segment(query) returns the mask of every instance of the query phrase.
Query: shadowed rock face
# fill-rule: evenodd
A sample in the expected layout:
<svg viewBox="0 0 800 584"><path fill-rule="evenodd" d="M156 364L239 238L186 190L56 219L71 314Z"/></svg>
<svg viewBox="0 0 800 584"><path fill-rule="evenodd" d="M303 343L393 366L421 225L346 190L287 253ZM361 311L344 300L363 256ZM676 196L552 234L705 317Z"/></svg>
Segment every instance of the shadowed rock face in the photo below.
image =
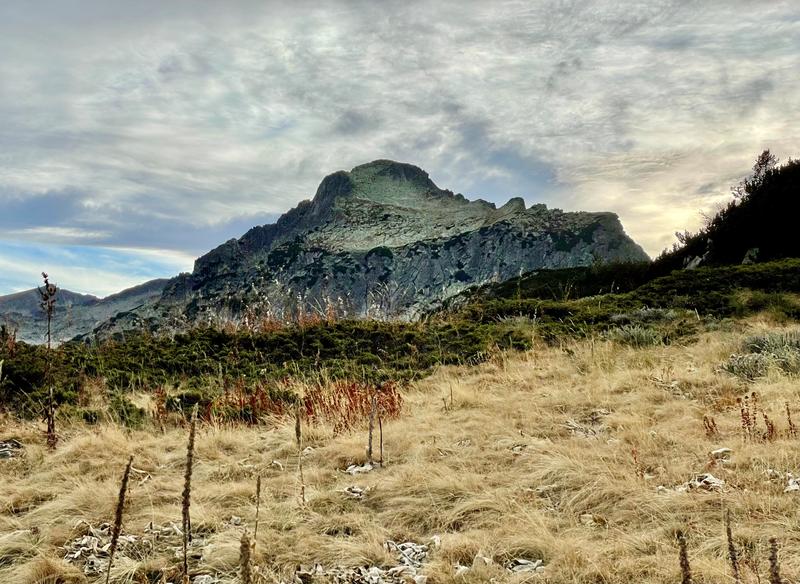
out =
<svg viewBox="0 0 800 584"><path fill-rule="evenodd" d="M167 282L161 295L150 295L134 306L129 303L108 315L95 331L102 336L139 328L160 331L180 329L192 324L242 318L247 312L282 319L331 307L341 317L414 318L440 305L442 301L472 286L504 280L531 270L583 266L596 262L647 261L646 253L625 234L617 216L611 213L566 213L537 204L527 209L522 198L514 198L500 208L483 200L469 201L459 194L438 188L421 168L383 159L351 169L330 174L322 181L313 199L299 204L273 224L254 227L237 240L230 240L196 260L192 274L183 274ZM90 318L79 319L80 327L70 327L69 332L90 332Z"/></svg>
<svg viewBox="0 0 800 584"><path fill-rule="evenodd" d="M132 328L180 328L188 323L213 322L221 318L239 319L249 310L258 315L271 314L280 319L332 307L342 316L412 319L440 304L443 300L471 286L504 280L530 270L582 266L598 261L647 261L646 253L625 234L617 216L611 213L566 213L537 204L526 210L524 200L516 198L499 208L483 200L472 201L436 186L425 171L415 166L383 159L325 177L312 200L303 202L272 224L253 228L237 240L230 240L196 260L193 272L171 279L159 301L105 323L98 332L106 334Z"/></svg>

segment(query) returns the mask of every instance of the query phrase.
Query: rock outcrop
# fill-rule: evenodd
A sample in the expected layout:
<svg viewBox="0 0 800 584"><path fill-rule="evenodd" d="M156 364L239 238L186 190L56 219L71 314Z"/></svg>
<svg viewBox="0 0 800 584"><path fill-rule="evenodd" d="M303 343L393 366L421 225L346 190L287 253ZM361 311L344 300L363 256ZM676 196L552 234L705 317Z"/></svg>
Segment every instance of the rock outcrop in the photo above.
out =
<svg viewBox="0 0 800 584"><path fill-rule="evenodd" d="M513 198L500 207L482 200L469 201L462 195L438 188L423 169L407 164L381 160L329 175L322 181L312 201L303 201L273 224L255 227L238 239L232 239L196 260L193 272L147 287L143 294L125 296L124 302L83 298L72 303L73 321L60 337L92 331L102 337L136 329L164 332L201 324L267 317L283 322L311 315L336 313L340 317L413 319L440 306L444 301L470 287L500 281L534 270L584 266L599 262L648 261L646 253L625 234L617 215L610 213L565 212L538 204L527 208L522 198ZM25 340L34 338L23 324ZM4 316L0 297L0 321Z"/></svg>
<svg viewBox="0 0 800 584"><path fill-rule="evenodd" d="M445 299L473 286L506 279L531 270L584 266L596 262L647 261L647 254L625 234L617 215L610 213L565 212L539 204L526 208L523 200L517 197L500 207L482 200L470 200L436 186L421 168L383 159L347 171L339 171L324 178L312 200L303 202L270 225L254 227L239 239L230 240L196 260L192 274L183 274L168 283L159 302L112 319L99 330L102 335L135 328L179 327L193 323L210 323L269 315L280 321L314 313L336 312L339 316L413 319L439 306Z"/></svg>

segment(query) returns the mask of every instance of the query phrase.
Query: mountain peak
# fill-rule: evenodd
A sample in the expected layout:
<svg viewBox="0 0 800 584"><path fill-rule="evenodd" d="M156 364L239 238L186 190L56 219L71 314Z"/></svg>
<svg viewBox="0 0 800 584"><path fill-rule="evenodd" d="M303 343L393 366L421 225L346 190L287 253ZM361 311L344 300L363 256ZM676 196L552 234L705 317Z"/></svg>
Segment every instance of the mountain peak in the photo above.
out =
<svg viewBox="0 0 800 584"><path fill-rule="evenodd" d="M386 159L380 159L365 164L354 167L350 172L351 176L359 178L373 178L378 177L390 179L395 181L413 183L423 188L438 190L436 186L430 179L428 173L419 167L411 164L398 162Z"/></svg>
<svg viewBox="0 0 800 584"><path fill-rule="evenodd" d="M352 198L366 200L374 203L400 206L417 207L424 198L432 194L445 194L433 182L425 170L413 165L384 159L380 159L354 167L351 171L338 171L325 177L320 184L311 205L309 216L319 218L327 216L338 201Z"/></svg>

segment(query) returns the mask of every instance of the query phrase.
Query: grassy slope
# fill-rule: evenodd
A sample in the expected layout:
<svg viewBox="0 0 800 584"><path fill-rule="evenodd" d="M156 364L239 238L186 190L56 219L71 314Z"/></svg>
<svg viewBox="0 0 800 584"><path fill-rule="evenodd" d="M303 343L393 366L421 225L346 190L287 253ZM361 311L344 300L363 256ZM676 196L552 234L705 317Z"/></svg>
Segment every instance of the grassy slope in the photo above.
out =
<svg viewBox="0 0 800 584"><path fill-rule="evenodd" d="M195 529L207 533L205 560L196 567L233 583L242 528L225 523L234 514L252 527L255 475L264 475L264 497L256 558L261 570L280 572L286 578L296 564L355 565L388 561L381 544L387 539L424 541L441 534L442 544L426 567L430 582L526 581L495 566L480 568L456 580L453 564L470 565L478 552L499 561L509 557L543 558L547 572L533 580L553 583L604 582L679 582L674 530L688 529L690 559L698 582L729 582L721 512L732 510L737 542L761 561L761 581L766 581L767 538L780 537L784 579L800 577L800 540L796 538L798 493L784 494L785 480L768 481L765 470L800 471L798 442L783 437L773 444L744 444L740 437L735 397L755 388L780 428L784 429L783 402L797 403L796 381L775 374L750 386L717 372L716 366L738 347L746 331L703 333L696 342L636 350L601 341L583 341L498 357L474 368L446 368L408 389L405 416L385 426L388 467L356 478L338 471L364 458L365 432L335 437L325 427L312 430L306 442L315 449L303 459L308 507L300 507L293 425L251 428L203 428L198 436L192 510ZM60 546L86 530L83 520L95 525L112 520L118 479L128 453L136 456L134 467L150 475L135 474L123 525L128 533L141 534L148 522L179 521L186 433L182 430L126 432L117 427L68 428L56 453L46 451L39 427L0 419L0 436L18 435L27 445L25 458L0 463L0 581L27 584L44 581L41 574L63 574L62 582L84 581L62 564ZM733 463L709 471L728 482L724 493L658 493L658 485L673 487L710 468L708 451L724 446L734 449ZM113 582L126 582L178 563L170 549L157 549L156 553L119 561ZM564 425L569 419L601 431L597 440L572 435ZM703 414L714 415L722 435L719 439L707 439L701 423ZM347 500L340 491L351 484L372 488L362 502ZM632 454L635 447L643 471L652 478L638 478ZM750 320L747 331L766 329L764 321ZM610 413L592 425L592 413L602 408ZM442 401L453 393L453 406L445 412ZM273 459L282 462L284 471L271 465ZM756 581L745 568L746 581ZM598 525L587 525L590 514Z"/></svg>

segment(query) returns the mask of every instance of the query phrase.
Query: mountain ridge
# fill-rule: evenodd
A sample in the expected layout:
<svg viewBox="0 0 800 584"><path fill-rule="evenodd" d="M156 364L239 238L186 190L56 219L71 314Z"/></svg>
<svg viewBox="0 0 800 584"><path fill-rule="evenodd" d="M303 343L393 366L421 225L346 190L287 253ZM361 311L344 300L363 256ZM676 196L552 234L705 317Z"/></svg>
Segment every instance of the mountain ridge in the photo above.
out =
<svg viewBox="0 0 800 584"><path fill-rule="evenodd" d="M65 289L60 289L57 296L56 310L53 322L53 339L57 342L63 342L94 328L118 313L134 309L149 300L153 300L161 295L168 279L155 279L125 289L101 298L93 295L76 293ZM0 297L0 324L15 330L19 340L35 343L44 342L46 319L40 304L38 289L35 288Z"/></svg>
<svg viewBox="0 0 800 584"><path fill-rule="evenodd" d="M228 240L195 260L193 272L179 275L165 282L160 296L150 295L141 304L118 311L92 330L101 338L134 329L157 331L178 330L199 324L236 322L255 314L286 323L311 312L333 311L341 318L398 318L410 321L441 305L444 300L472 286L504 280L530 270L583 266L600 263L650 260L643 250L626 235L617 214L606 212L566 212L539 204L529 206L518 196L499 206L481 199L470 200L449 190L439 188L422 168L410 164L381 159L324 176L312 199L304 200L281 216L275 223L253 227L237 239Z"/></svg>

